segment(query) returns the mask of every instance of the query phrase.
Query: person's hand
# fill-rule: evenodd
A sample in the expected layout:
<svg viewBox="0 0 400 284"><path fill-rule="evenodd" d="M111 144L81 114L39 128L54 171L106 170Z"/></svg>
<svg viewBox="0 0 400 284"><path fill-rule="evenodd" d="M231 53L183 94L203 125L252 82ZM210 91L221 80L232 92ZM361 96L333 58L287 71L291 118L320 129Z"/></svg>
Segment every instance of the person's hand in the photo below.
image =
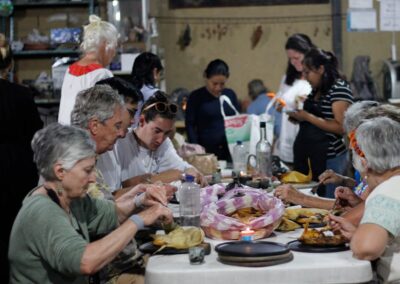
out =
<svg viewBox="0 0 400 284"><path fill-rule="evenodd" d="M347 187L337 187L335 190L335 198L339 200L338 204L338 208L342 208L346 210L348 210L354 207L363 201L362 200L362 199L355 194L352 189L351 189Z"/></svg>
<svg viewBox="0 0 400 284"><path fill-rule="evenodd" d="M151 225L157 221L157 220L161 220L165 223L172 223L173 219L173 215L171 210L167 207L159 203L155 203L155 204L145 209L138 213L138 214L142 219L144 223L145 226Z"/></svg>
<svg viewBox="0 0 400 284"><path fill-rule="evenodd" d="M330 222L329 223L332 228L332 230L336 231L340 231L344 237L346 237L350 241L352 237L357 228L349 221L342 217L333 215L334 214L329 214L329 218Z"/></svg>
<svg viewBox="0 0 400 284"><path fill-rule="evenodd" d="M329 169L325 171L318 177L319 181L323 183L324 184L328 184L343 185L344 177L338 174L332 170L330 169Z"/></svg>
<svg viewBox="0 0 400 284"><path fill-rule="evenodd" d="M293 187L294 186L289 185L285 184L287 185L283 185L279 186L275 189L274 196L280 199L286 203L292 203L297 204L299 203L299 199L304 195Z"/></svg>
<svg viewBox="0 0 400 284"><path fill-rule="evenodd" d="M169 200L173 197L173 195L177 190L177 188L169 184L164 184L160 182L155 182L157 183L153 184L146 185L146 191L142 194L145 196L143 196L141 201L142 205L147 206L151 206L157 203L160 203L165 206L167 205Z"/></svg>
<svg viewBox="0 0 400 284"><path fill-rule="evenodd" d="M289 117L296 120L300 122L302 121L306 121L309 114L307 111L301 110L297 110L299 111L292 112L288 112Z"/></svg>
<svg viewBox="0 0 400 284"><path fill-rule="evenodd" d="M204 175L199 172L196 168L192 167L191 167L185 170L185 172L186 174L194 176L197 183L200 184L201 187L204 187L208 185L208 181L207 180L204 176Z"/></svg>

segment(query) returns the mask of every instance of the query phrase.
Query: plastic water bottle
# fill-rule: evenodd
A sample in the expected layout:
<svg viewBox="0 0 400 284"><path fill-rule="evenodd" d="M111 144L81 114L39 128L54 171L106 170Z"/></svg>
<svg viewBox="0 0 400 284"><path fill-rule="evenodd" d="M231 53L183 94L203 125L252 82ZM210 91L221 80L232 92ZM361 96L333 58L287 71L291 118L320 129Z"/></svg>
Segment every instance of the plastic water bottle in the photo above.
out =
<svg viewBox="0 0 400 284"><path fill-rule="evenodd" d="M185 175L185 182L183 182L179 192L180 208L179 206L180 214L180 221L182 226L195 226L200 227L200 186L194 182L194 177L190 175Z"/></svg>
<svg viewBox="0 0 400 284"><path fill-rule="evenodd" d="M236 171L238 173L243 172L245 173L246 172L247 164L247 152L245 147L242 141L237 141L237 142L233 149L233 165L234 171Z"/></svg>
<svg viewBox="0 0 400 284"><path fill-rule="evenodd" d="M271 177L272 175L272 148L270 143L268 142L266 134L266 123L267 122L264 121L260 122L260 140L256 143L256 149L257 171L261 178Z"/></svg>

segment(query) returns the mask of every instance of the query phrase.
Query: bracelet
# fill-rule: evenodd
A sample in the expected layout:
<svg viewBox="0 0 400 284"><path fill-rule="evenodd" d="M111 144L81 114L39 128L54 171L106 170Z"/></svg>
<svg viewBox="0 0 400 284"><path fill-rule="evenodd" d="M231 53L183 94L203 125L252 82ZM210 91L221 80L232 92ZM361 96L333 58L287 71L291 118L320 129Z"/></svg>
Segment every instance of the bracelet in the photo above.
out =
<svg viewBox="0 0 400 284"><path fill-rule="evenodd" d="M144 192L140 193L137 195L136 196L134 200L135 205L135 209L136 207L137 209L143 207L143 205L144 193L142 193Z"/></svg>
<svg viewBox="0 0 400 284"><path fill-rule="evenodd" d="M142 230L143 230L145 226L144 227L144 222L142 218L139 215L135 214L129 217L129 218L134 224L135 222L136 228L137 226L137 231Z"/></svg>

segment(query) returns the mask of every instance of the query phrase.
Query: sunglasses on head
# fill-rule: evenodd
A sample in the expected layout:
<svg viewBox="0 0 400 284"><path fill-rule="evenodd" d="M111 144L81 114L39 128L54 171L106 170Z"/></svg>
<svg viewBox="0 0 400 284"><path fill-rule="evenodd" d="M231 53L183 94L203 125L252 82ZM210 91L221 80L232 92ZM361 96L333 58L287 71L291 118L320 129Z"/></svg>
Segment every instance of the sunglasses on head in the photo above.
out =
<svg viewBox="0 0 400 284"><path fill-rule="evenodd" d="M143 110L143 112L148 110L154 107L155 108L157 112L162 113L169 111L170 113L175 114L176 114L178 110L178 106L177 105L173 103L160 102L156 102L146 106Z"/></svg>

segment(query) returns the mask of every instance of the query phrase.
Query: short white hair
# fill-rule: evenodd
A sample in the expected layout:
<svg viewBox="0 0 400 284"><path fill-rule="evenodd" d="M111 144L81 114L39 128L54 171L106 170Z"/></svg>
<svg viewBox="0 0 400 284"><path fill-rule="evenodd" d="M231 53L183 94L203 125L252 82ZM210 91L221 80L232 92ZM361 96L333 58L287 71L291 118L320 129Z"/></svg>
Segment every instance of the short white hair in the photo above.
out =
<svg viewBox="0 0 400 284"><path fill-rule="evenodd" d="M83 40L80 47L82 51L86 53L89 52L96 52L103 41L106 43L106 49L112 48L116 48L118 40L118 32L115 26L109 22L103 21L98 16L94 15L89 15L89 24L83 27L84 31Z"/></svg>

